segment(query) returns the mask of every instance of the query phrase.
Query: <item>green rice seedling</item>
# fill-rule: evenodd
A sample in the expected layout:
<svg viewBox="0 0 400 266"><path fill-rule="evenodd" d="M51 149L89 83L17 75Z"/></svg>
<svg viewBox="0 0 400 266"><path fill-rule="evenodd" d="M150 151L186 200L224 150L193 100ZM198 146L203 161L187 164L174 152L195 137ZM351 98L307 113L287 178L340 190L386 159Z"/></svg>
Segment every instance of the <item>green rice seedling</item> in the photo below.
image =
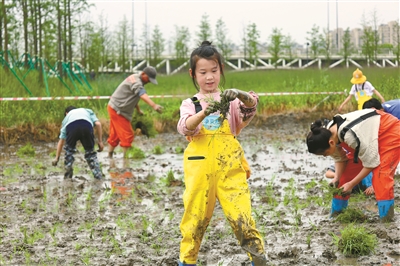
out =
<svg viewBox="0 0 400 266"><path fill-rule="evenodd" d="M29 141L26 145L18 149L17 153L16 153L18 157L22 158L25 157L35 157L35 150L30 142Z"/></svg>
<svg viewBox="0 0 400 266"><path fill-rule="evenodd" d="M75 250L78 251L82 249L83 247L83 245L79 243L76 243L75 246Z"/></svg>
<svg viewBox="0 0 400 266"><path fill-rule="evenodd" d="M343 253L346 257L363 256L373 254L378 243L377 237L375 234L371 234L363 225L355 225L352 223L339 232L342 234L339 236L332 234L333 239L333 243L337 246L338 250Z"/></svg>
<svg viewBox="0 0 400 266"><path fill-rule="evenodd" d="M307 191L317 186L317 182L313 179L311 181L305 184L305 188Z"/></svg>
<svg viewBox="0 0 400 266"><path fill-rule="evenodd" d="M161 146L158 145L154 147L153 152L154 154L159 155L164 153L164 151Z"/></svg>
<svg viewBox="0 0 400 266"><path fill-rule="evenodd" d="M163 241L162 237L158 237L156 243L151 244L151 248L155 250L155 254L160 255L162 254L161 249L162 249L162 245L160 243L164 242Z"/></svg>
<svg viewBox="0 0 400 266"><path fill-rule="evenodd" d="M43 164L42 162L36 162L32 163L34 164L34 169L37 174L41 175L45 175L45 172L46 168Z"/></svg>
<svg viewBox="0 0 400 266"><path fill-rule="evenodd" d="M261 198L261 201L270 205L273 207L275 207L279 205L279 203L276 198L275 194L274 183L275 176L273 176L271 180L267 183L265 190L265 196Z"/></svg>
<svg viewBox="0 0 400 266"><path fill-rule="evenodd" d="M52 228L50 230L50 232L49 232L53 239L54 241L55 239L55 237L57 230L61 225L61 223L55 222L57 223L53 224Z"/></svg>
<svg viewBox="0 0 400 266"><path fill-rule="evenodd" d="M308 234L307 237L306 244L307 242L307 246L310 250L311 247L311 244L312 234Z"/></svg>
<svg viewBox="0 0 400 266"><path fill-rule="evenodd" d="M0 184L2 184L2 186L6 186L13 183L17 183L19 181L18 178L14 177L6 177L8 178L3 178L0 180Z"/></svg>
<svg viewBox="0 0 400 266"><path fill-rule="evenodd" d="M47 192L46 188L43 188L43 194L42 199L43 197L43 202L46 203L47 201Z"/></svg>
<svg viewBox="0 0 400 266"><path fill-rule="evenodd" d="M128 149L126 153L126 157L130 159L144 159L146 157L144 152L139 148L138 147L132 146L132 147Z"/></svg>
<svg viewBox="0 0 400 266"><path fill-rule="evenodd" d="M70 207L71 207L73 202L76 198L76 194L74 194L70 192L69 191L66 199L66 205Z"/></svg>
<svg viewBox="0 0 400 266"><path fill-rule="evenodd" d="M165 184L165 185L169 187L169 185L170 187L172 183L176 180L174 174L172 170L169 170L166 177L161 179Z"/></svg>
<svg viewBox="0 0 400 266"><path fill-rule="evenodd" d="M92 199L92 192L93 194L92 189L89 189L86 196L86 201L91 201Z"/></svg>
<svg viewBox="0 0 400 266"><path fill-rule="evenodd" d="M337 221L344 224L358 222L365 222L367 219L366 215L361 210L350 207L348 207L336 216L335 219Z"/></svg>
<svg viewBox="0 0 400 266"><path fill-rule="evenodd" d="M23 226L20 229L24 236L23 243L31 245L35 243L37 240L42 239L44 238L44 234L39 230L34 230L32 234L29 234L27 227Z"/></svg>
<svg viewBox="0 0 400 266"><path fill-rule="evenodd" d="M184 148L177 146L179 147L175 147L175 153L180 154L184 152Z"/></svg>
<svg viewBox="0 0 400 266"><path fill-rule="evenodd" d="M26 250L22 253L24 253L25 260L25 264L28 265L32 264L31 263L31 255L30 251Z"/></svg>

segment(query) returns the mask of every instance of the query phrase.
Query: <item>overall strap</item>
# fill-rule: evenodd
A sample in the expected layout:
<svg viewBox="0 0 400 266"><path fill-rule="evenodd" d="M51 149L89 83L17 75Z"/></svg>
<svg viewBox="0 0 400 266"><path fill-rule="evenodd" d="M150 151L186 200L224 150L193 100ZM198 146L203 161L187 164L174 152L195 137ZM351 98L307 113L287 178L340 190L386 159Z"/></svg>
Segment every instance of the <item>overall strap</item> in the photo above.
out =
<svg viewBox="0 0 400 266"><path fill-rule="evenodd" d="M195 106L195 109L196 113L200 112L202 109L202 107L198 99L196 98L198 97L192 97L191 99Z"/></svg>
<svg viewBox="0 0 400 266"><path fill-rule="evenodd" d="M351 122L342 129L340 133L340 137L343 141L344 139L344 137L347 132L350 131L355 138L357 143L357 147L356 147L354 155L354 160L353 158L354 163L358 163L358 157L360 145L360 143L359 139L356 134L353 130L351 130L352 127L369 118L376 115L380 115L376 112L376 110L373 111L363 115Z"/></svg>

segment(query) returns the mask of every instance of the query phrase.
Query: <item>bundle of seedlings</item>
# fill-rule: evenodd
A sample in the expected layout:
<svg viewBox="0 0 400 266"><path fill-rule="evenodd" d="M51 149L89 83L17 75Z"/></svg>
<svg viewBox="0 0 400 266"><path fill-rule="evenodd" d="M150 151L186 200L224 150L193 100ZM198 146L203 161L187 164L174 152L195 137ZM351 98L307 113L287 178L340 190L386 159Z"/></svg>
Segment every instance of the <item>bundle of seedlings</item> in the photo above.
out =
<svg viewBox="0 0 400 266"><path fill-rule="evenodd" d="M376 235L369 232L364 226L360 225L349 224L347 227L340 231L340 236L332 234L334 244L339 248L337 249L347 257L363 256L368 255L374 252L376 247L378 243Z"/></svg>
<svg viewBox="0 0 400 266"><path fill-rule="evenodd" d="M230 106L230 102L229 100L226 96L222 95L223 89L221 89L221 98L219 102L211 97L209 98L205 98L205 100L208 104L213 105L214 109L213 107L212 113L215 112L219 111L221 116L220 116L219 120L221 124L226 118L227 120L227 116L229 113Z"/></svg>
<svg viewBox="0 0 400 266"><path fill-rule="evenodd" d="M362 210L357 209L348 207L342 212L337 215L335 219L337 221L344 224L355 222L364 222L367 220L367 216L364 214Z"/></svg>

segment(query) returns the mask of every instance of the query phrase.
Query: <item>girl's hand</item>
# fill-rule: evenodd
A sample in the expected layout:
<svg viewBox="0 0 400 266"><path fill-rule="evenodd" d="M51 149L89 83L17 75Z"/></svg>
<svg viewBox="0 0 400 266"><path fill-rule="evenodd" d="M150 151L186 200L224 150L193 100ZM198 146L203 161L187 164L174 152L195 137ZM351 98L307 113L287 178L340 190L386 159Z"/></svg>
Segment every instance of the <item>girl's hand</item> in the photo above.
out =
<svg viewBox="0 0 400 266"><path fill-rule="evenodd" d="M205 115L207 116L218 111L218 109L215 103L212 102L210 103L209 104L204 111Z"/></svg>
<svg viewBox="0 0 400 266"><path fill-rule="evenodd" d="M334 177L329 184L329 186L334 187L332 188L337 188L339 184L339 179L336 177Z"/></svg>
<svg viewBox="0 0 400 266"><path fill-rule="evenodd" d="M221 97L225 97L230 101L232 101L236 99L239 94L239 91L236 89L228 89L222 92Z"/></svg>
<svg viewBox="0 0 400 266"><path fill-rule="evenodd" d="M342 187L340 187L342 190L342 196L344 196L348 195L352 192L352 188L353 188L350 183L351 182L348 182L344 184L343 183Z"/></svg>

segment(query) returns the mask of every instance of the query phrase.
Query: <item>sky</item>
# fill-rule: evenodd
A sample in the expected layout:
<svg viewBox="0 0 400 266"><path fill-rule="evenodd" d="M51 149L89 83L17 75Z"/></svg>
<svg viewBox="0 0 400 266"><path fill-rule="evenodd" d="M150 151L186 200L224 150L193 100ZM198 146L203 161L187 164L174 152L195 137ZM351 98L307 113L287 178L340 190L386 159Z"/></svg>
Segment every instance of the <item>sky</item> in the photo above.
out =
<svg viewBox="0 0 400 266"><path fill-rule="evenodd" d="M222 18L227 28L226 37L239 46L244 34L244 30L247 25L255 23L260 33L260 42L267 42L274 28L280 29L283 35L290 35L294 41L301 45L306 43L307 34L315 24L320 27L320 33L325 29L345 28L360 28L364 16L369 21L373 13L376 12L379 24L386 24L390 21L399 21L400 5L400 0L358 1L332 0L328 1L323 0L303 1L305 0L255 1L250 0L238 1L216 0L212 1L206 0L191 1L187 0L174 1L162 0L135 1L101 0L88 0L95 5L91 10L91 19L97 19L101 13L106 17L110 26L115 27L125 16L132 26L132 14L135 39L141 36L146 20L151 32L157 24L166 39L171 39L175 34L175 26L187 26L190 32L191 39L195 40L202 16L207 13L213 36L217 20Z"/></svg>

